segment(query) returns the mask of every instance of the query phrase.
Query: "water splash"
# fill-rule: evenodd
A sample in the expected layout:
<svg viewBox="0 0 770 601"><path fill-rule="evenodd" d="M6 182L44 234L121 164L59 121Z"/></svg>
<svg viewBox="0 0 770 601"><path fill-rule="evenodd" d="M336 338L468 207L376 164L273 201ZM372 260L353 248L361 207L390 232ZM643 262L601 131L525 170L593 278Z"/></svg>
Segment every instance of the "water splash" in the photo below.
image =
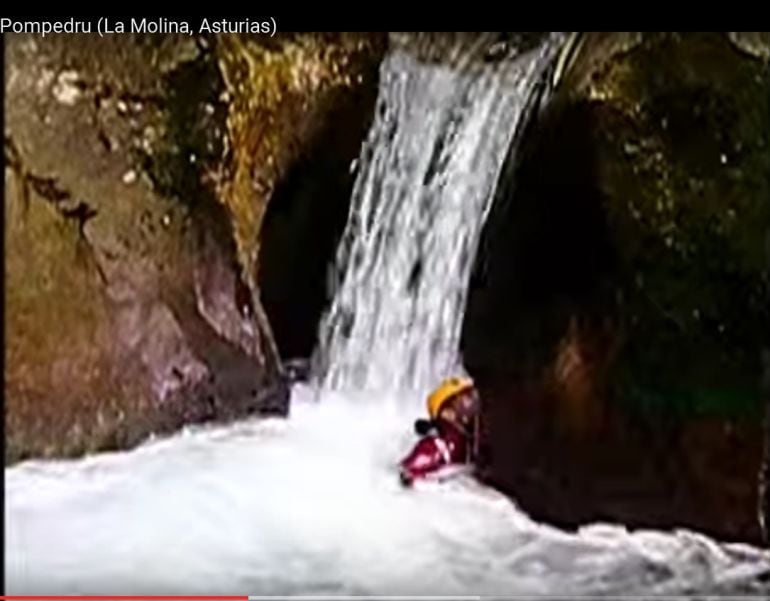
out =
<svg viewBox="0 0 770 601"><path fill-rule="evenodd" d="M293 419L248 420L227 427L199 427L127 452L99 455L75 461L30 461L5 470L5 573L8 594L219 594L348 596L439 595L532 597L693 595L701 598L708 592L757 594L769 592L760 579L770 571L768 552L740 545L722 545L693 532L628 531L622 526L595 524L572 535L533 521L504 496L465 477L441 486L410 490L400 487L391 464L410 439L401 419L384 417L381 406L364 403L355 395L326 392L323 403L315 403L315 391L298 385L292 393Z"/></svg>
<svg viewBox="0 0 770 601"><path fill-rule="evenodd" d="M383 62L375 120L361 154L349 219L337 257L338 284L330 311L322 320L315 372L323 388L378 391L413 390L422 393L440 378L462 369L458 350L468 282L479 239L503 162L532 90L558 48L559 35L548 37L539 47L512 60L485 65L471 59L473 45L453 47L454 65L421 62L406 50L394 50Z"/></svg>

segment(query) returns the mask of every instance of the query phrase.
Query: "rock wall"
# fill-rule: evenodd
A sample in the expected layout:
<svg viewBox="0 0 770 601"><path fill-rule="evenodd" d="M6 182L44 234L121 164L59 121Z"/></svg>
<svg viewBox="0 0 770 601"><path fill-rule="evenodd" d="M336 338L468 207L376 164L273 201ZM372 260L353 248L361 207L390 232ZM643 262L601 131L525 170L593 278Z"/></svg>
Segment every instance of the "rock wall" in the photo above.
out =
<svg viewBox="0 0 770 601"><path fill-rule="evenodd" d="M296 227L280 228L287 193L314 173L350 175L349 163L363 137L385 38L380 34L284 34L269 39L256 36L191 37L187 36L6 36L5 167L6 219L6 463L32 456L66 456L135 445L151 434L169 432L189 423L231 419L252 413L286 414L288 393L269 319L264 310L258 285L259 253L263 236L270 242L269 270L280 275L267 293L272 309L281 309L281 273L291 279L298 271L280 250L303 244ZM263 230L263 216L276 196L278 226ZM331 121L342 130L343 150L337 153ZM323 214L324 190L319 189L313 211ZM284 312L273 316L280 327L288 319Z"/></svg>
<svg viewBox="0 0 770 601"><path fill-rule="evenodd" d="M5 88L6 304L6 463L32 456L67 456L134 445L152 434L172 431L187 423L230 419L251 413L287 414L287 393L274 340L262 308L256 277L261 220L274 190L299 159L343 88L356 86L360 67L355 58L370 46L365 36L285 34L265 42L250 37L128 36L6 36Z"/></svg>
<svg viewBox="0 0 770 601"><path fill-rule="evenodd" d="M210 70L211 54L188 37L6 36L5 156L6 238L6 463L32 456L65 456L134 445L150 434L171 431L185 424L258 412L286 413L286 396L269 343L269 335L238 301L244 287L225 210L199 181L198 158L179 135L177 119L186 118L188 131L211 130L210 145L216 145L217 78L199 80L200 92L186 99L181 116L178 97L189 73Z"/></svg>
<svg viewBox="0 0 770 601"><path fill-rule="evenodd" d="M764 241L770 220L770 75L765 59L743 51L724 34L595 34L586 37L567 66L553 100L530 127L518 155L510 158L513 180L502 188L488 223L470 296L463 343L466 365L478 380L485 400L486 478L513 494L536 517L569 526L596 520L615 520L632 525L696 527L724 538L759 541L758 477L762 447L761 351L770 336L768 265Z"/></svg>
<svg viewBox="0 0 770 601"><path fill-rule="evenodd" d="M233 157L236 168L226 197L235 210L249 215L242 221L261 231L257 239L243 231L243 240L259 243L242 245L245 261L250 261L255 272L261 297L282 358L309 357L316 344L321 313L330 304L328 276L348 214L358 155L374 111L380 63L386 40L382 35L351 34L317 35L292 42L288 56L276 58L275 54L252 46L240 47L232 60L241 67L240 88L246 98L267 98L257 113L243 108L243 119L232 114L231 123L236 137L248 140ZM259 125L265 121L276 123L275 138L263 138ZM265 63L270 65L271 79L265 80L254 75L263 72ZM290 70L290 60L296 60L302 69ZM260 183L253 187L247 184L253 178ZM249 72L242 62L252 65Z"/></svg>

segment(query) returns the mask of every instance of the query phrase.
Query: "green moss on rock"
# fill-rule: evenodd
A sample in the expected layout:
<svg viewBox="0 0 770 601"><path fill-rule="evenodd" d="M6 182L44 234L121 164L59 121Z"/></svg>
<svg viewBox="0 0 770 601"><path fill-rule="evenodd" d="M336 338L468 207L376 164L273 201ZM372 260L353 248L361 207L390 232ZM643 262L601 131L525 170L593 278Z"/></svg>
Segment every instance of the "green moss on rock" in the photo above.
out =
<svg viewBox="0 0 770 601"><path fill-rule="evenodd" d="M770 338L770 315L767 243L770 226L770 73L766 60L735 45L724 33L656 34L587 34L561 76L561 86L530 128L512 163L513 179L501 188L487 222L464 325L463 353L483 395L488 480L512 492L532 515L568 526L607 518L634 525L689 526L726 538L759 541L758 476L763 444L762 353Z"/></svg>
<svg viewBox="0 0 770 601"><path fill-rule="evenodd" d="M674 35L649 36L640 47L612 62L600 76L594 76L593 90L605 98L597 108L597 152L608 223L617 253L623 325L628 342L622 361L622 386L616 397L632 405L682 413L757 417L761 409L759 389L760 350L770 330L769 283L764 241L770 218L770 78L762 61L744 59L721 34L692 34L684 38Z"/></svg>

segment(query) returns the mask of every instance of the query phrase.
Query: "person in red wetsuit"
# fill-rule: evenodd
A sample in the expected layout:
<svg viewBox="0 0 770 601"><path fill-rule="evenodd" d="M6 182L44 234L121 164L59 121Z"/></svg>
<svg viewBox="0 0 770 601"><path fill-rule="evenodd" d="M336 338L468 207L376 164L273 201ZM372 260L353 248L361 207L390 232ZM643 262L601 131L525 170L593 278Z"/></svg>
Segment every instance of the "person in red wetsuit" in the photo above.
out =
<svg viewBox="0 0 770 601"><path fill-rule="evenodd" d="M437 389L430 394L427 400L429 420L420 419L415 422L415 430L421 437L413 449L400 463L400 477L403 485L410 485L417 479L438 476L449 467L469 464L473 461L475 450L474 446L477 440L479 398L473 382L470 378L453 377L443 381Z"/></svg>

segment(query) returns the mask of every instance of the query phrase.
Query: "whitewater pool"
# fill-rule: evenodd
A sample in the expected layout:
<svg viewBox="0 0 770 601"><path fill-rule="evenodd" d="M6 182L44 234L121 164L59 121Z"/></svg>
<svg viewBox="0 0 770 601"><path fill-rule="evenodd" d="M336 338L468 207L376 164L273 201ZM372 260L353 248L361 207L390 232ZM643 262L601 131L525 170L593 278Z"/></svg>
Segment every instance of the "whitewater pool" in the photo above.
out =
<svg viewBox="0 0 770 601"><path fill-rule="evenodd" d="M293 391L291 419L249 420L231 426L193 429L167 439L152 441L132 451L100 455L74 461L29 461L5 470L6 586L8 594L71 594L434 595L671 594L724 591L760 592L762 575L770 572L770 554L744 545L722 545L693 532L628 531L619 526L594 524L572 535L532 521L508 499L468 479L411 490L401 488L393 466L412 442L411 417L388 405L328 395L319 402L312 390L298 385Z"/></svg>

